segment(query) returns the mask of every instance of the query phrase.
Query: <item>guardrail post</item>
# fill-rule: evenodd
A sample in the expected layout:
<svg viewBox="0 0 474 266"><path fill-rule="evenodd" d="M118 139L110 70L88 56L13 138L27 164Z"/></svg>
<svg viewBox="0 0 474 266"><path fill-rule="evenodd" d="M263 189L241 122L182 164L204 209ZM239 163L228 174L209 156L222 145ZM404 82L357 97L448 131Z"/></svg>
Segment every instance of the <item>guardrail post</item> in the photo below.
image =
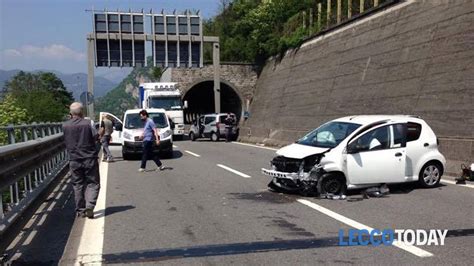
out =
<svg viewBox="0 0 474 266"><path fill-rule="evenodd" d="M46 136L45 127L44 123L41 123L39 126L40 130L41 138L44 138Z"/></svg>
<svg viewBox="0 0 474 266"><path fill-rule="evenodd" d="M38 130L36 122L32 123L32 137L33 139L37 139L38 138L38 134L37 130Z"/></svg>
<svg viewBox="0 0 474 266"><path fill-rule="evenodd" d="M331 0L327 0L327 22L326 20L327 27L329 27L331 18Z"/></svg>
<svg viewBox="0 0 474 266"><path fill-rule="evenodd" d="M0 191L0 219L4 219L4 215L3 200L3 193L4 192Z"/></svg>
<svg viewBox="0 0 474 266"><path fill-rule="evenodd" d="M349 20L351 18L352 14L352 0L347 0L347 6L348 4L347 10L348 14L347 15Z"/></svg>
<svg viewBox="0 0 474 266"><path fill-rule="evenodd" d="M47 132L48 136L51 136L52 135L51 126L51 125L48 121L47 128Z"/></svg>
<svg viewBox="0 0 474 266"><path fill-rule="evenodd" d="M322 8L322 4L320 3L318 3L317 8L318 12L317 10L318 14L317 12L318 16L317 14L318 18L317 19L318 21L317 23L318 27L318 31L322 30L321 29L321 18Z"/></svg>
<svg viewBox="0 0 474 266"><path fill-rule="evenodd" d="M20 128L22 139L23 143L24 142L28 141L28 137L27 130L28 129L26 124L22 124L21 128Z"/></svg>
<svg viewBox="0 0 474 266"><path fill-rule="evenodd" d="M9 144L15 144L15 135L14 128L12 124L10 124L7 126L7 130L8 140Z"/></svg>
<svg viewBox="0 0 474 266"><path fill-rule="evenodd" d="M15 183L15 195L16 199L14 200L16 200L15 204L18 205L19 201L20 203L19 190L19 184L17 180Z"/></svg>
<svg viewBox="0 0 474 266"><path fill-rule="evenodd" d="M337 23L339 24L341 21L341 11L342 9L341 0L337 0Z"/></svg>

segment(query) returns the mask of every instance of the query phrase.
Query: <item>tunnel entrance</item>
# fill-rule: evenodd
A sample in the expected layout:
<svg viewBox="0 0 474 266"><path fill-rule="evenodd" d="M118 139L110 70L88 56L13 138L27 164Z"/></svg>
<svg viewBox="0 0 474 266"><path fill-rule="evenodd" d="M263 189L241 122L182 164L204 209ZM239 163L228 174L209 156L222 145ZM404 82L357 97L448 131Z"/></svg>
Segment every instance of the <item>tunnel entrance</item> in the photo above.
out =
<svg viewBox="0 0 474 266"><path fill-rule="evenodd" d="M184 110L185 119L185 123L189 124L196 120L199 115L211 113L215 113L214 98L214 85L213 81L205 81L197 84L188 90L184 96L183 100L188 102L188 108ZM232 112L237 116L237 121L240 121L242 110L242 103L240 98L233 88L224 83L220 83L221 113Z"/></svg>

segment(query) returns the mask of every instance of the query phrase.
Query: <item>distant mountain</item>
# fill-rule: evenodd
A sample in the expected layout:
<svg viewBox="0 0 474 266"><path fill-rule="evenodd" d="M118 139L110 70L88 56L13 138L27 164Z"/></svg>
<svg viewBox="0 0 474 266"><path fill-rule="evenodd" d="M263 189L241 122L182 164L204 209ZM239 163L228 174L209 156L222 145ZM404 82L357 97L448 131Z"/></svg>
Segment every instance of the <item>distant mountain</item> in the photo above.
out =
<svg viewBox="0 0 474 266"><path fill-rule="evenodd" d="M33 72L51 72L60 78L65 86L68 90L73 92L74 98L78 100L81 93L87 90L87 74L81 73L69 74L65 74L57 71L45 70L41 70L37 71L30 71ZM95 97L101 97L105 95L119 84L112 81L103 77L96 76L94 79L94 91ZM0 88L4 87L5 83L15 76L21 70L0 70ZM30 72L29 70L24 72Z"/></svg>
<svg viewBox="0 0 474 266"><path fill-rule="evenodd" d="M133 108L137 108L138 98L138 87L140 83L153 81L152 74L153 67L134 68L120 83L120 84L110 91L104 96L100 98L96 98L96 103L95 107L96 113L101 112L99 111L109 112L119 117L121 117L126 110ZM150 63L147 65L151 65L151 61Z"/></svg>

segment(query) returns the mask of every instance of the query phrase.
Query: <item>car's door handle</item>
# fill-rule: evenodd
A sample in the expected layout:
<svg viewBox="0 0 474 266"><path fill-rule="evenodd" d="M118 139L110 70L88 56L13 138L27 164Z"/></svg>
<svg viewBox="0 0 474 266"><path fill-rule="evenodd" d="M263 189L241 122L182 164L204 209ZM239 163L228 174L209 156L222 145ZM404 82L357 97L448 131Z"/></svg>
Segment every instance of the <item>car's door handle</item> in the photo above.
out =
<svg viewBox="0 0 474 266"><path fill-rule="evenodd" d="M424 147L428 147L430 145L428 143L424 143Z"/></svg>
<svg viewBox="0 0 474 266"><path fill-rule="evenodd" d="M398 152L394 155L397 157L403 156L402 155L402 153L400 152Z"/></svg>

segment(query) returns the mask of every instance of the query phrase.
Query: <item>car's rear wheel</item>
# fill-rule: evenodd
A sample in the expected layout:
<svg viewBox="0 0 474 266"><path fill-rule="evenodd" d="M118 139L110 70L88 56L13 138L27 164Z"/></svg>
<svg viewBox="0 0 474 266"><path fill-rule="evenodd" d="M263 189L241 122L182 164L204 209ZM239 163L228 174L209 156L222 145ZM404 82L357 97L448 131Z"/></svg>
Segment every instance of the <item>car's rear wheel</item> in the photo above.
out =
<svg viewBox="0 0 474 266"><path fill-rule="evenodd" d="M342 194L346 192L346 183L345 179L342 175L329 173L322 176L320 182L321 194L332 194L336 195L338 194Z"/></svg>
<svg viewBox="0 0 474 266"><path fill-rule="evenodd" d="M216 132L212 132L211 136L211 140L215 142L219 140L219 136Z"/></svg>
<svg viewBox="0 0 474 266"><path fill-rule="evenodd" d="M195 136L194 132L190 132L189 135L189 137L191 141L195 141L196 140L196 136Z"/></svg>
<svg viewBox="0 0 474 266"><path fill-rule="evenodd" d="M441 179L442 173L442 168L440 164L436 162L428 162L428 163L424 165L420 172L418 181L421 186L424 187L429 188L436 187L439 183Z"/></svg>

